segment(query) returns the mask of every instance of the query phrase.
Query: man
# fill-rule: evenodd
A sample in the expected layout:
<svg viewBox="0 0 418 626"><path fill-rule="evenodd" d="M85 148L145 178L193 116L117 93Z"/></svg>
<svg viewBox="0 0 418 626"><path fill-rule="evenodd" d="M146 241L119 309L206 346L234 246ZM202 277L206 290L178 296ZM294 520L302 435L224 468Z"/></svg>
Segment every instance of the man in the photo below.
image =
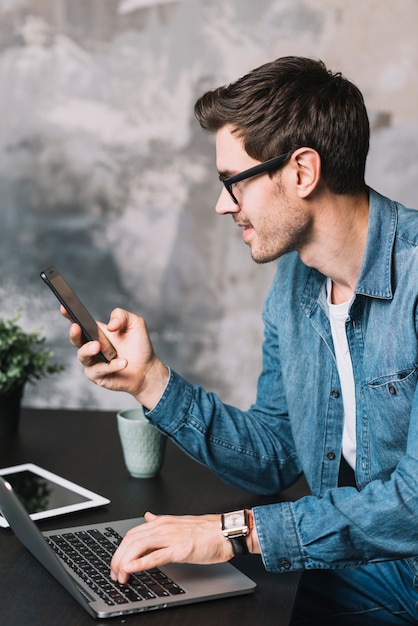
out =
<svg viewBox="0 0 418 626"><path fill-rule="evenodd" d="M216 395L192 385L167 368L154 353L143 319L118 308L104 327L120 356L108 364L96 363L97 341L81 345L80 329L73 324L70 335L89 378L103 387L130 392L146 409L150 421L226 481L255 492L271 495L289 486L304 472L313 494L292 503L279 503L223 517L224 532L220 531L220 515L174 517L145 514L148 523L130 532L112 558L112 577L126 583L130 573L171 561L203 563L226 561L238 552L260 553L268 571L304 570L293 623L342 624L417 624L418 524L418 338L418 214L376 193L365 185L364 174L369 142L369 123L360 90L339 74L331 74L320 61L287 56L260 67L234 83L207 93L196 104L195 113L203 128L216 133L217 168L224 185L215 210L233 217L256 263L278 260L277 272L264 307L265 340L256 403L246 412L223 404ZM228 539L228 525L243 527L239 540Z"/></svg>

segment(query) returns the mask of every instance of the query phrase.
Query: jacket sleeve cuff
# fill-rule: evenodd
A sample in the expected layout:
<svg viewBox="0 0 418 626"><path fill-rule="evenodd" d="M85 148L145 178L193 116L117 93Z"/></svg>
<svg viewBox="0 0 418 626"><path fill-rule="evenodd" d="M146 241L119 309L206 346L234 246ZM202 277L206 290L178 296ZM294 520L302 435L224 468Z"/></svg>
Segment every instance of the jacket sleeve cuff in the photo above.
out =
<svg viewBox="0 0 418 626"><path fill-rule="evenodd" d="M145 415L149 421L168 434L174 434L182 424L186 418L193 398L193 386L174 371L169 370L169 378L167 384L161 397L157 404L150 410L144 409Z"/></svg>
<svg viewBox="0 0 418 626"><path fill-rule="evenodd" d="M293 506L291 502L283 502L270 505L266 505L253 508L253 514L260 546L262 558L266 570L276 572L281 572L304 569L304 561L300 543L298 538L293 511Z"/></svg>

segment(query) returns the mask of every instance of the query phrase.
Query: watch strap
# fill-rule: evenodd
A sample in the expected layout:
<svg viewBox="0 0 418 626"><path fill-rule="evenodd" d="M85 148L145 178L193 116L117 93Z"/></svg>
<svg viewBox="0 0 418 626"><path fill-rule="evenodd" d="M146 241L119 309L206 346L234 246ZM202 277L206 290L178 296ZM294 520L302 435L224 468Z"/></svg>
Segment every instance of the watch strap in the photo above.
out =
<svg viewBox="0 0 418 626"><path fill-rule="evenodd" d="M242 536L235 537L230 537L228 538L231 544L231 546L235 556L246 556L250 554L247 546L246 537Z"/></svg>

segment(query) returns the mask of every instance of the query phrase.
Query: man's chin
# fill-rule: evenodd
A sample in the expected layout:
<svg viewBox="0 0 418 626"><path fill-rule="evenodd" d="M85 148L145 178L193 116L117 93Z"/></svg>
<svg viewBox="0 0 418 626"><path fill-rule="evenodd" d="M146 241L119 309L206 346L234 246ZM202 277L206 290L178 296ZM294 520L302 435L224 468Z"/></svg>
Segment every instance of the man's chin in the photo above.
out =
<svg viewBox="0 0 418 626"><path fill-rule="evenodd" d="M272 255L264 254L256 251L250 250L251 254L252 260L258 264L266 264L276 260L280 255Z"/></svg>

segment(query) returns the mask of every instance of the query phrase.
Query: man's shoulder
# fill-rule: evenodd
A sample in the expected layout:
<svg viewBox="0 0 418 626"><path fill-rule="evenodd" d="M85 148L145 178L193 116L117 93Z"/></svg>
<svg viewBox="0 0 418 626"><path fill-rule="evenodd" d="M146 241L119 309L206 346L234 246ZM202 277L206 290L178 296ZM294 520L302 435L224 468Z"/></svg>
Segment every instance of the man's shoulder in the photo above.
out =
<svg viewBox="0 0 418 626"><path fill-rule="evenodd" d="M409 245L416 248L418 247L418 210L414 209L408 208L399 203L396 203L398 215L396 232L396 236Z"/></svg>
<svg viewBox="0 0 418 626"><path fill-rule="evenodd" d="M406 207L401 203L384 196L374 190L370 189L369 192L370 193L371 207L375 207L378 212L379 221L383 219L385 221L383 215L387 215L391 210L394 220L396 220L395 236L411 246L418 246L418 209Z"/></svg>

